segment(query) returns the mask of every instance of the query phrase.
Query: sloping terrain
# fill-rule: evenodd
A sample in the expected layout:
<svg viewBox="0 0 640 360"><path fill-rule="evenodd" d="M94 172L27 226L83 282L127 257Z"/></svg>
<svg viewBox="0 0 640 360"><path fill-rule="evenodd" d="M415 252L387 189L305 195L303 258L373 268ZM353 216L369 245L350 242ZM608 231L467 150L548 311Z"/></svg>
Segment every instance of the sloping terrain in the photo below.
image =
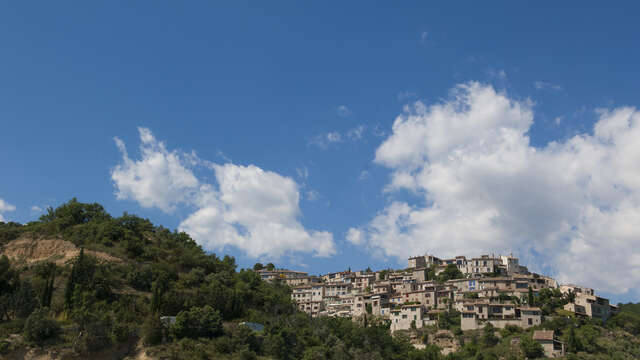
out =
<svg viewBox="0 0 640 360"><path fill-rule="evenodd" d="M61 239L41 238L33 238L29 236L23 236L6 244L0 251L0 256L5 255L12 261L24 261L27 263L34 263L44 261L50 261L54 262L58 265L62 266L74 258L79 254L80 250L77 246L70 242ZM122 259L115 257L104 252L87 250L85 252L99 259L110 262L123 263Z"/></svg>

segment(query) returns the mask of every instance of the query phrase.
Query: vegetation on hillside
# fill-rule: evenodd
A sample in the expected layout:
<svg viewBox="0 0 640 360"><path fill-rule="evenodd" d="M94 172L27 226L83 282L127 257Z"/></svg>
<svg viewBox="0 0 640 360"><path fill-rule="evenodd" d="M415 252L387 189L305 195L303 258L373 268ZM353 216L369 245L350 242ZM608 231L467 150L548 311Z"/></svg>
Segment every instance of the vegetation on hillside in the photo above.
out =
<svg viewBox="0 0 640 360"><path fill-rule="evenodd" d="M101 205L81 203L73 199L28 224L0 223L0 246L21 237L64 239L83 249L106 252L124 261L110 262L94 258L85 250L63 267L50 262L33 263L13 261L0 256L0 354L8 354L17 349L28 347L52 349L69 357L85 358L95 352L131 353L141 341L155 357L169 359L407 359L443 359L439 348L430 344L423 350L416 350L409 340L417 335L403 332L391 336L387 324L370 318L360 322L336 318L312 318L298 311L290 298L290 288L280 283L271 284L261 281L255 270L275 266L258 264L252 269L238 269L232 257L207 254L186 234L155 226L148 220L126 213L119 217L110 216ZM572 359L625 359L640 358L640 314L624 310L605 324L564 317L552 317L539 328L555 329L570 347ZM459 328L459 314L452 310L442 315L440 329L450 329L462 345L460 351L447 355L446 359L516 359L540 356L540 348L531 338L531 332L512 327L501 330L486 328L482 331L462 333ZM541 293L535 300L550 316L561 306L563 300L554 293ZM435 277L439 282L459 277L454 265ZM244 321L264 324L264 331L257 332L239 324ZM175 315L175 322L162 317Z"/></svg>

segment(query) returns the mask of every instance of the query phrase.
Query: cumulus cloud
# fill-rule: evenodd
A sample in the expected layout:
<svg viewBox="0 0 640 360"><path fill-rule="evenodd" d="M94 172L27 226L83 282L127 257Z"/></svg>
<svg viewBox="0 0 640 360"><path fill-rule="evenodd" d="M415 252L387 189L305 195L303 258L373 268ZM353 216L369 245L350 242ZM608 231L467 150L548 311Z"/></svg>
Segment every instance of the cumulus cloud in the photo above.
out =
<svg viewBox="0 0 640 360"><path fill-rule="evenodd" d="M549 266L560 280L582 283L611 293L623 293L640 285L640 249L637 245L640 236L640 175L640 112L630 107L599 111L599 118L591 134L581 134L562 142L552 142L542 148L532 147L527 134L534 120L531 102L514 100L486 85L472 82L455 87L448 100L431 105L418 102L395 120L391 134L376 151L375 162L391 169L391 177L386 189L392 195L392 201L362 228L361 240L372 252L384 257L395 257L402 261L409 256L425 252L448 256L460 254L473 255L516 251L525 259L539 253L532 267ZM393 196L398 190L408 190L416 196L416 202L403 201Z"/></svg>
<svg viewBox="0 0 640 360"><path fill-rule="evenodd" d="M188 233L206 250L221 250L226 246L235 246L253 257L277 257L296 252L306 252L318 256L328 256L336 253L332 234L325 231L306 230L298 219L301 215L299 204L300 197L298 184L290 178L265 170L253 165L245 166L228 163L222 165L202 160L193 154L167 150L165 144L155 139L150 130L139 127L141 159L135 161L130 158L122 141L116 138L116 143L122 154L123 160L111 172L118 199L135 199L142 207L154 207L170 213L180 206L196 209L179 226L180 230ZM198 178L195 173L196 166L213 172L217 183L211 184Z"/></svg>
<svg viewBox="0 0 640 360"><path fill-rule="evenodd" d="M363 243L364 240L363 231L357 228L350 228L347 232L346 236L346 240L351 243L355 245L359 245Z"/></svg>
<svg viewBox="0 0 640 360"><path fill-rule="evenodd" d="M2 222L6 221L2 214L4 212L8 212L13 211L17 208L15 206L8 203L4 200L5 199L0 198L0 222Z"/></svg>
<svg viewBox="0 0 640 360"><path fill-rule="evenodd" d="M129 158L124 142L118 138L113 138L122 155L122 163L117 165L111 172L111 177L116 185L116 195L118 199L134 199L139 202L141 206L147 208L156 207L166 212L174 211L176 205L195 195L199 187L199 182L190 169L185 166L187 162L185 154L175 151L168 151L164 143L156 140L150 130L145 128L139 128L141 160L133 160Z"/></svg>

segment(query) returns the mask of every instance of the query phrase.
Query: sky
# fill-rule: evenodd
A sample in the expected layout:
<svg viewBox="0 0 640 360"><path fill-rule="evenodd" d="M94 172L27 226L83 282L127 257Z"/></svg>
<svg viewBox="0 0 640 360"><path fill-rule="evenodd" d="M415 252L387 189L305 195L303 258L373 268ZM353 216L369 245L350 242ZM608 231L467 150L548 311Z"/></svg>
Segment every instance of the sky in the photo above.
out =
<svg viewBox="0 0 640 360"><path fill-rule="evenodd" d="M406 257L428 253L442 256L514 253L532 270L555 276L562 282L588 285L617 302L640 301L640 101L640 30L636 3L571 2L552 3L478 2L272 2L57 2L0 4L0 221L35 221L49 205L55 207L75 197L84 202L98 202L116 217L126 211L190 234L206 251L235 256L240 267L267 262L316 274L347 269L406 267Z"/></svg>

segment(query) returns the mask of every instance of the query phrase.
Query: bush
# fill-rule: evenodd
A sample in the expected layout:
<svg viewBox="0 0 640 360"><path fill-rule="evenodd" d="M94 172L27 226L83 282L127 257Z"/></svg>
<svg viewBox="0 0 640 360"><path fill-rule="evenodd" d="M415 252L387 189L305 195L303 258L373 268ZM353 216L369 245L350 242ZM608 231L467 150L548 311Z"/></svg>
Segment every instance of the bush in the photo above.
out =
<svg viewBox="0 0 640 360"><path fill-rule="evenodd" d="M182 338L186 337L194 339L202 337L207 338L216 337L223 334L222 323L222 319L219 312L211 307L207 305L203 307L193 307L187 311L182 311L177 315L175 324L171 328L172 332L176 338Z"/></svg>
<svg viewBox="0 0 640 360"><path fill-rule="evenodd" d="M143 324L142 331L142 337L144 345L151 345L151 346L160 344L162 342L164 333L164 325L160 319L156 314L150 314L145 320Z"/></svg>
<svg viewBox="0 0 640 360"><path fill-rule="evenodd" d="M235 360L256 360L258 356L254 352L247 349L243 349L239 351L235 353L234 352L232 359Z"/></svg>
<svg viewBox="0 0 640 360"><path fill-rule="evenodd" d="M45 307L34 311L27 319L24 326L24 336L28 341L39 342L55 337L60 332L60 328L55 320L51 319L47 316L48 311Z"/></svg>
<svg viewBox="0 0 640 360"><path fill-rule="evenodd" d="M81 320L79 324L80 333L76 341L73 345L74 350L78 353L90 353L104 348L111 345L111 320L106 316L99 317L92 315Z"/></svg>
<svg viewBox="0 0 640 360"><path fill-rule="evenodd" d="M536 341L534 341L531 337L527 336L521 336L520 341L520 345L522 350L527 358L535 358L544 357L544 350L541 344Z"/></svg>

